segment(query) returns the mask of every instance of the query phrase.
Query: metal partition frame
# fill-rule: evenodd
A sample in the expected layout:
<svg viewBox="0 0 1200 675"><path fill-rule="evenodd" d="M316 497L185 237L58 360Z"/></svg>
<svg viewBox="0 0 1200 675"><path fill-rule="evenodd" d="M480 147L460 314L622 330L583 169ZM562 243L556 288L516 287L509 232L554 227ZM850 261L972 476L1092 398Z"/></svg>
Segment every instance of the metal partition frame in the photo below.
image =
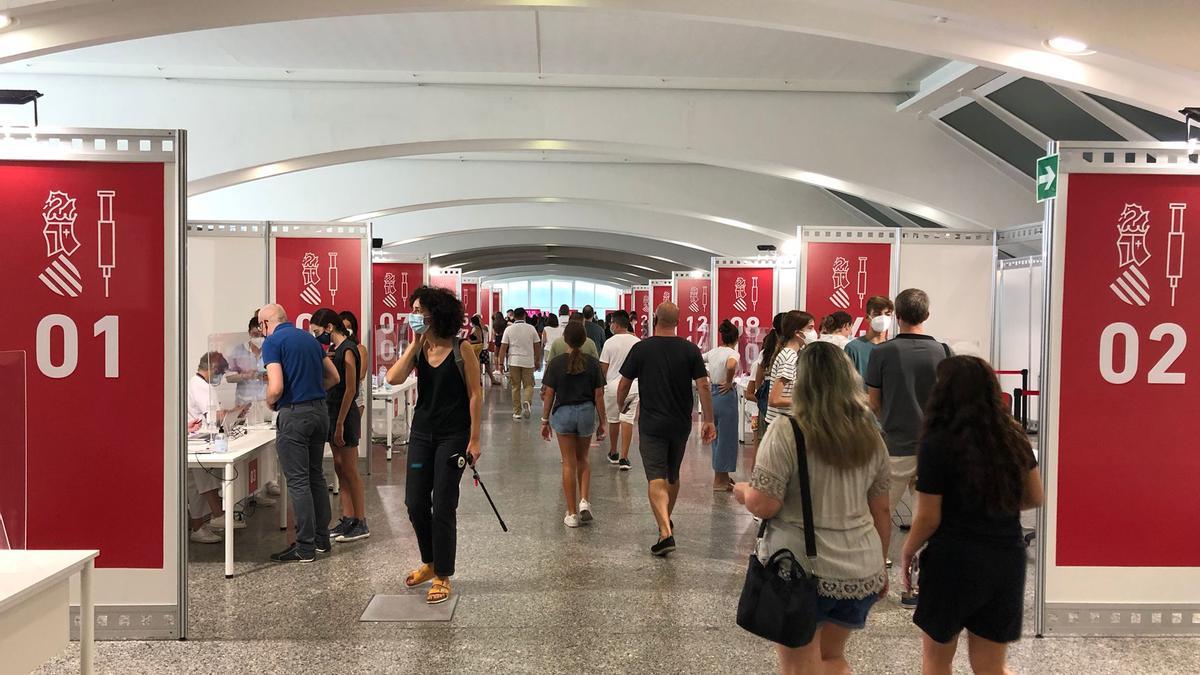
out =
<svg viewBox="0 0 1200 675"><path fill-rule="evenodd" d="M1058 416L1061 386L1060 355L1063 344L1063 257L1065 252L1067 201L1072 173L1150 174L1200 176L1200 157L1195 146L1185 143L1151 143L1129 142L1098 144L1091 142L1049 143L1047 153L1059 153L1058 197L1046 201L1042 249L1044 270L1042 373L1040 404L1040 459L1047 506L1039 511L1039 531L1043 534L1038 550L1038 574L1035 601L1037 634L1041 636L1102 635L1200 635L1200 603L1163 604L1127 602L1117 604L1080 602L1052 603L1047 600L1048 590L1049 547L1053 545L1058 532L1049 526L1057 511ZM1082 568L1086 571L1110 570L1105 586L1124 588L1137 587L1138 579L1119 578L1118 571L1143 570L1142 579L1189 572L1180 582L1187 588L1195 589L1196 568Z"/></svg>
<svg viewBox="0 0 1200 675"><path fill-rule="evenodd" d="M186 270L184 226L186 219L186 131L180 130L93 129L87 128L7 128L0 149L0 160L63 162L161 163L164 169L163 184L164 267L163 276L163 322L159 325L164 349L164 377L161 406L164 456L163 569L98 569L93 584L96 594L153 596L159 589L174 586L173 600L152 604L144 601L99 605L95 607L96 638L170 639L186 636L186 543L183 448L186 444L186 398L183 374L183 328L185 324ZM78 638L79 608L71 607L71 634ZM77 597L77 583L71 596Z"/></svg>

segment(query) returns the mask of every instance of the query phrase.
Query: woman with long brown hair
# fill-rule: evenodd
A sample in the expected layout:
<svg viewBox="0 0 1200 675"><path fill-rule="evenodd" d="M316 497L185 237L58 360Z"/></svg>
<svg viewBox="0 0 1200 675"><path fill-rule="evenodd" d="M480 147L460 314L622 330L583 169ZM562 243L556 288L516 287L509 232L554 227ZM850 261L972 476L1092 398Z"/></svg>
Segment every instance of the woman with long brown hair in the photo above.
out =
<svg viewBox="0 0 1200 675"><path fill-rule="evenodd" d="M891 531L888 488L890 473L885 446L850 358L833 344L817 342L799 351L789 413L778 417L767 430L750 482L735 485L735 495L753 515L769 521L756 553L763 562L782 549L791 550L807 571L818 577L817 631L810 644L796 648L777 645L781 673L850 672L844 650L852 631L863 629L872 605L888 591L884 559ZM798 426L804 440L810 479L817 558L811 564L805 556L803 504L793 423Z"/></svg>
<svg viewBox="0 0 1200 675"><path fill-rule="evenodd" d="M929 546L920 553L919 593L914 621L923 631L923 672L927 675L950 673L960 633L967 629L971 665L974 672L1004 673L1007 644L1020 639L1025 590L1026 558L1019 512L1042 505L1043 493L1037 464L1028 438L1005 406L996 374L984 360L969 356L955 356L939 363L936 383L926 408L924 437L918 453L917 510L903 550L901 568L906 589L912 588L911 563L926 542Z"/></svg>
<svg viewBox="0 0 1200 675"><path fill-rule="evenodd" d="M542 437L549 442L552 431L557 434L562 458L562 485L568 508L563 523L571 529L594 519L589 501L590 467L588 452L593 433L599 442L604 440L606 428L598 422L606 417L604 403L604 392L606 381L597 359L581 351L587 339L585 327L581 322L570 321L564 330L563 338L568 348L567 353L557 356L548 363L543 378L543 400Z"/></svg>

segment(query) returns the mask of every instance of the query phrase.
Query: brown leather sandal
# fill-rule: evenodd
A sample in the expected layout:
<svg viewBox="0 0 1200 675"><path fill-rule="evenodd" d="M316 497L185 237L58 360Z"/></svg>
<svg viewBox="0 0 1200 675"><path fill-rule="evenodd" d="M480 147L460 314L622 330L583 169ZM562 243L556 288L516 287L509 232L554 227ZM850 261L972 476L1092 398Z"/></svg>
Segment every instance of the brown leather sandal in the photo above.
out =
<svg viewBox="0 0 1200 675"><path fill-rule="evenodd" d="M407 587L412 588L420 585L435 578L435 573L431 565L423 563L420 567L410 572L404 582Z"/></svg>
<svg viewBox="0 0 1200 675"><path fill-rule="evenodd" d="M451 591L449 578L436 577L430 589L427 594L427 604L433 605L442 603L450 599Z"/></svg>

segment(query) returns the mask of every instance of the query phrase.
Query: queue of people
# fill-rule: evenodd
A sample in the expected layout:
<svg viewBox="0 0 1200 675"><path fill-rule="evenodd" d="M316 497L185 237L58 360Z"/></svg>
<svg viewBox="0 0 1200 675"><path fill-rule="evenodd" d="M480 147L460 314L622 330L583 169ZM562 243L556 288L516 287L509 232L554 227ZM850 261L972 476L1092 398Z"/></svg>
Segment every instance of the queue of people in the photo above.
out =
<svg viewBox="0 0 1200 675"><path fill-rule="evenodd" d="M649 552L663 558L676 550L674 512L680 488L680 475L699 394L701 439L711 446L714 491L729 492L764 524L755 554L765 563L779 550L802 551L806 526L814 531L817 555L803 570L817 579L817 634L806 646L778 646L781 672L849 672L845 649L853 632L865 628L871 608L891 590L889 550L896 507L909 494L916 507L899 562L899 600L923 632L923 672L948 673L963 630L975 672L1003 672L1007 644L1020 638L1026 568L1020 512L1042 504L1041 480L1029 440L1007 410L995 373L982 358L958 356L926 331L931 298L918 288L867 300L864 335L853 337L854 318L837 311L819 321L800 309L778 314L765 338L744 397L760 406L748 479L738 483L737 373L741 370L740 331L731 320L720 323L717 344L706 352L676 334L680 310L668 301L655 309L652 336L636 338L630 313L617 310L603 328L588 311L548 316L539 330L523 308L493 315L489 332L477 319L466 342L458 337L466 316L461 302L449 291L421 286L411 296L413 340L386 376L395 385L416 374L418 394L407 461L406 504L422 560L404 579L410 588L430 583L425 599L433 605L449 600L455 570L459 484L465 466L479 461L484 345L495 344L497 369L507 369L515 421L531 417L534 371L543 368L541 436L559 443L567 528L592 523L590 445L608 440L606 457L621 470L632 469L629 457L635 424L657 538ZM251 320L251 342L265 369L264 394L278 413L278 451L296 513L296 542L271 558L280 562L312 562L335 542L369 537L356 453L361 427L365 348L355 340L357 318L325 309L314 312L309 333L295 328L279 305L267 305ZM194 425L204 422L209 384L232 369L221 353L208 353L199 364L188 409ZM331 526L321 461L325 443L331 444L341 485L341 519ZM193 492L218 516L220 500L206 476L195 475ZM808 523L802 507L798 452L804 452L813 511ZM215 536L201 518L191 520L194 542Z"/></svg>

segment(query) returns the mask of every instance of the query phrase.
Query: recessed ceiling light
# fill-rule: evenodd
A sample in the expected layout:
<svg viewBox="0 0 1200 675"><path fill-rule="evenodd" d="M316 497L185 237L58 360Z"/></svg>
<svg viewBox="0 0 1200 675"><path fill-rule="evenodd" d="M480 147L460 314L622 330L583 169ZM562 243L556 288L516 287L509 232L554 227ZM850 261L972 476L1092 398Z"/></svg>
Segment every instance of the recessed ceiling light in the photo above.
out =
<svg viewBox="0 0 1200 675"><path fill-rule="evenodd" d="M1063 54L1077 56L1093 54L1095 50L1089 50L1088 45L1080 40L1064 36L1058 36L1045 41L1045 46L1054 51Z"/></svg>
<svg viewBox="0 0 1200 675"><path fill-rule="evenodd" d="M0 29L9 28L14 22L13 18L6 14L0 13Z"/></svg>

